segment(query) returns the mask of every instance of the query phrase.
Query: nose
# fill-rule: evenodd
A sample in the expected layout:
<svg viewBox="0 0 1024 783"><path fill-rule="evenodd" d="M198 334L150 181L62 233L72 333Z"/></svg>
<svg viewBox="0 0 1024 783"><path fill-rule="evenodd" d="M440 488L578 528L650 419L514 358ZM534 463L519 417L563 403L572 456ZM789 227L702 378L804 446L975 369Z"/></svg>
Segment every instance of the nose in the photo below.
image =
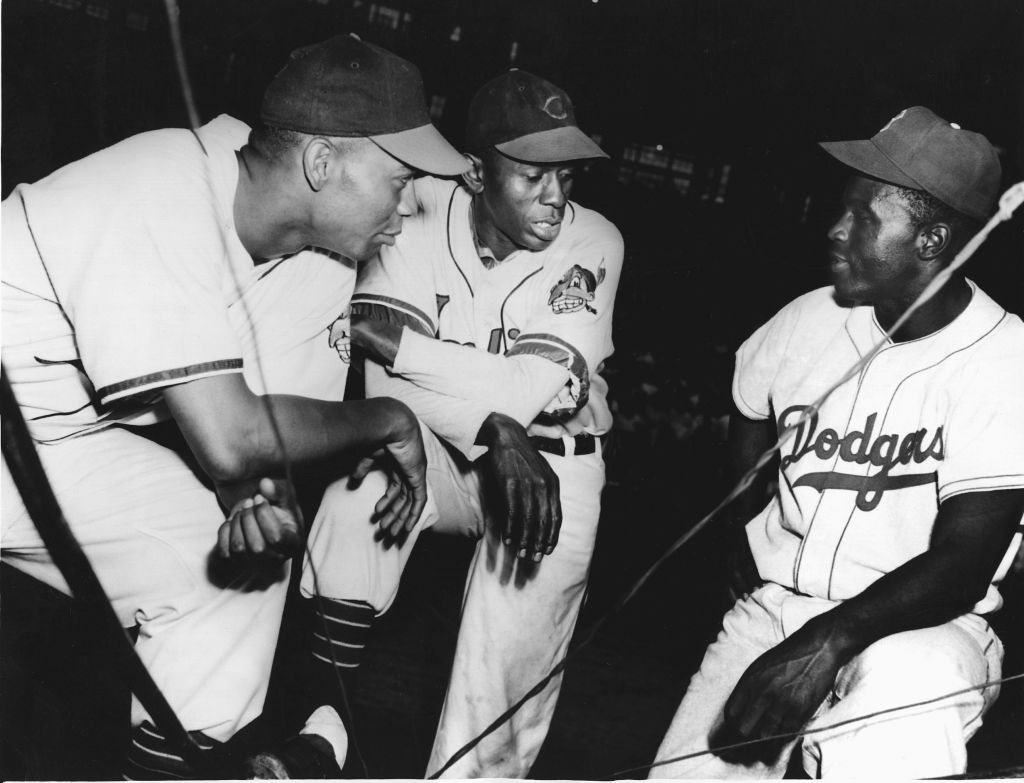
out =
<svg viewBox="0 0 1024 783"><path fill-rule="evenodd" d="M848 238L849 234L850 221L852 220L852 214L848 211L844 211L828 231L827 236L831 241L843 242Z"/></svg>
<svg viewBox="0 0 1024 783"><path fill-rule="evenodd" d="M402 217L410 217L416 213L418 207L415 196L413 182L411 179L401 191L397 212Z"/></svg>
<svg viewBox="0 0 1024 783"><path fill-rule="evenodd" d="M556 172L551 172L546 176L545 186L541 196L541 203L559 210L564 208L568 198L566 188Z"/></svg>

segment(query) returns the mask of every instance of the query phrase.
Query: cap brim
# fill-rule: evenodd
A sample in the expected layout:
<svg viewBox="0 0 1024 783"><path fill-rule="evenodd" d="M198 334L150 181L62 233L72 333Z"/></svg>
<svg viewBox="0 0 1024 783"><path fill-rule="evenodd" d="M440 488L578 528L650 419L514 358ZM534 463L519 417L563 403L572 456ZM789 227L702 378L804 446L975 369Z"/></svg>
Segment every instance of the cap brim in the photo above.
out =
<svg viewBox="0 0 1024 783"><path fill-rule="evenodd" d="M464 173L469 170L470 165L466 158L449 143L431 123L419 127L395 133L369 136L371 140L390 154L412 168L440 176L452 176Z"/></svg>
<svg viewBox="0 0 1024 783"><path fill-rule="evenodd" d="M894 184L918 190L924 190L923 186L900 169L871 140L857 140L853 141L821 142L820 146L829 154L846 165L871 177Z"/></svg>
<svg viewBox="0 0 1024 783"><path fill-rule="evenodd" d="M509 157L526 162L546 163L610 157L598 145L576 126L564 126L557 128L535 132L495 146L498 151Z"/></svg>

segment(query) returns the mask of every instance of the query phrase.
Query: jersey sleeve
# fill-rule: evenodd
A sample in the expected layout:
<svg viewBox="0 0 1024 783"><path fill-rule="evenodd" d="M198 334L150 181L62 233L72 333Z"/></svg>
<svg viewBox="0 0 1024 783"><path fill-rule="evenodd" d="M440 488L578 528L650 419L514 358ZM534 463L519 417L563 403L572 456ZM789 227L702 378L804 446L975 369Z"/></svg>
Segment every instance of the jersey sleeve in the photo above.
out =
<svg viewBox="0 0 1024 783"><path fill-rule="evenodd" d="M492 411L491 407L479 403L445 395L425 388L401 376L390 373L375 362L367 361L365 365L367 397L388 396L405 403L428 428L472 461L487 451L475 443L476 437L483 423Z"/></svg>
<svg viewBox="0 0 1024 783"><path fill-rule="evenodd" d="M559 257L560 262L545 282L551 285L543 293L543 300L537 302L537 310L507 352L508 357L535 356L552 362L568 370L569 378L562 390L543 407L542 412L555 421L565 421L585 407L589 397L591 378L613 350L612 331L614 304L622 267L624 248L620 233L612 224L602 218Z"/></svg>
<svg viewBox="0 0 1024 783"><path fill-rule="evenodd" d="M755 331L737 350L732 387L733 399L739 411L748 418L754 420L766 420L771 414L771 395L773 383L778 373L799 320L801 299L788 305Z"/></svg>
<svg viewBox="0 0 1024 783"><path fill-rule="evenodd" d="M361 266L351 305L351 315L367 317L402 326L429 337L436 336L438 329L437 318L438 310L436 287L431 262L426 251L420 258L415 249L429 247L423 244L425 228L408 223L397 245L382 247L378 257Z"/></svg>
<svg viewBox="0 0 1024 783"><path fill-rule="evenodd" d="M242 370L242 351L227 314L224 286L228 265L225 239L196 141L194 153L172 144L162 166L142 161L118 194L116 162L100 155L76 165L75 171L48 183L39 193L26 192L25 207L41 261L51 269L59 297L75 329L75 338L84 369L103 404L184 381ZM103 183L99 192L87 185L91 182Z"/></svg>
<svg viewBox="0 0 1024 783"><path fill-rule="evenodd" d="M567 373L562 366L531 355L507 356L492 354L476 348L426 337L407 328L403 333L392 370L425 389L447 396L487 406L487 410L506 414L527 426L566 383Z"/></svg>
<svg viewBox="0 0 1024 783"><path fill-rule="evenodd" d="M1021 403L1021 391L1024 387L1024 351L1018 346L974 363L968 363L965 368L965 386L951 391L957 398L952 400L943 436L943 458L938 465L938 489L940 502L966 492L1024 488L1024 407ZM1019 329L1015 339L1024 344Z"/></svg>

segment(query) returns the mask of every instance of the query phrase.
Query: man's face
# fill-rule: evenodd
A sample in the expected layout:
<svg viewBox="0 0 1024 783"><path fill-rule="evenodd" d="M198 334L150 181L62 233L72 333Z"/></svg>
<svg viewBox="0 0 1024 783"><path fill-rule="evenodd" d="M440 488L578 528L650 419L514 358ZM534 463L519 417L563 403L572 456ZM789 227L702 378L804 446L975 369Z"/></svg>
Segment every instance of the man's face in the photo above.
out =
<svg viewBox="0 0 1024 783"><path fill-rule="evenodd" d="M875 304L882 302L901 300L916 293L922 270L916 251L917 233L903 199L893 186L860 176L853 176L843 192L840 217L828 232L831 273L838 297L849 302Z"/></svg>
<svg viewBox="0 0 1024 783"><path fill-rule="evenodd" d="M541 251L557 238L568 199L572 188L574 169L567 165L522 163L494 153L484 160L484 188L479 200L482 239L500 260L515 250L521 249Z"/></svg>
<svg viewBox="0 0 1024 783"><path fill-rule="evenodd" d="M402 220L416 212L412 183L414 171L369 140L354 152L336 154L337 173L317 195L314 222L314 245L339 253L355 261L365 261L375 256L382 245L393 245L402 228Z"/></svg>

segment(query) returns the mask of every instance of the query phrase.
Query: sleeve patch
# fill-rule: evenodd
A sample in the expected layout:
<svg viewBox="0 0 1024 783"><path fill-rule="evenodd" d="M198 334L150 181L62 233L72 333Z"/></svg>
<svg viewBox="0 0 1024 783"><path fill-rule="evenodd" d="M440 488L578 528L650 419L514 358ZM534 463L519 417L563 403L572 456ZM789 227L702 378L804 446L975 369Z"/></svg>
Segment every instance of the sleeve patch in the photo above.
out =
<svg viewBox="0 0 1024 783"><path fill-rule="evenodd" d="M548 302L555 314L564 314L576 312L583 310L596 314L596 310L591 304L594 300L597 287L605 279L606 270L602 259L597 275L585 268L574 264L569 271L552 287Z"/></svg>
<svg viewBox="0 0 1024 783"><path fill-rule="evenodd" d="M403 301L385 296L362 293L354 295L351 301L351 314L367 317L402 326L407 326L417 332L429 337L436 337L436 328L431 318L418 308Z"/></svg>
<svg viewBox="0 0 1024 783"><path fill-rule="evenodd" d="M542 415L546 415L556 421L565 421L585 406L589 397L590 378L586 362L581 354L571 345L560 338L549 334L526 334L519 337L506 355L537 355L568 369L570 376L564 388L543 408Z"/></svg>

